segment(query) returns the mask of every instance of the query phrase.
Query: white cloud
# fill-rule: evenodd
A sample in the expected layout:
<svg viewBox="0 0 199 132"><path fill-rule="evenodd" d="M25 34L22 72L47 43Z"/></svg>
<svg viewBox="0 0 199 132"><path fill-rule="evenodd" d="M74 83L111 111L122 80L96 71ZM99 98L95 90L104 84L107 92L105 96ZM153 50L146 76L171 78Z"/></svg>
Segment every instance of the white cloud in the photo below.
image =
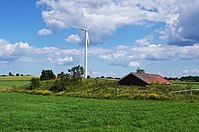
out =
<svg viewBox="0 0 199 132"><path fill-rule="evenodd" d="M47 29L43 28L45 29L42 29L38 31L38 35L43 35L43 36L52 34L53 32L51 30Z"/></svg>
<svg viewBox="0 0 199 132"><path fill-rule="evenodd" d="M9 42L3 39L0 39L0 45L4 45L9 44Z"/></svg>
<svg viewBox="0 0 199 132"><path fill-rule="evenodd" d="M65 65L72 64L74 62L73 57L69 56L66 56L62 58L60 57L54 58L48 57L48 60L53 63L55 63L59 65Z"/></svg>
<svg viewBox="0 0 199 132"><path fill-rule="evenodd" d="M97 55L109 53L111 51L109 49L105 49L96 47L89 47L88 50L88 54L91 55Z"/></svg>
<svg viewBox="0 0 199 132"><path fill-rule="evenodd" d="M168 43L174 45L180 45L182 46L187 45L191 45L194 43L195 43L199 42L199 36L198 32L199 28L199 20L197 19L195 19L199 17L199 9L198 11L199 5L199 1L197 0L192 0L191 2L186 0L180 0L182 1L174 0L170 0L166 3L164 3L165 5L159 7L163 10L168 10L165 8L167 8L171 11L166 11L169 13L168 14L165 21L166 25L166 29L163 33L163 35L162 37L167 40Z"/></svg>
<svg viewBox="0 0 199 132"><path fill-rule="evenodd" d="M0 45L0 61L12 61L17 59L29 53L30 51L31 53L31 48L28 43L20 42L18 42L14 44L12 44L5 40L1 41L3 40L1 38Z"/></svg>
<svg viewBox="0 0 199 132"><path fill-rule="evenodd" d="M81 42L81 38L77 35L71 34L73 35L68 36L65 40L68 42L75 43L80 43Z"/></svg>
<svg viewBox="0 0 199 132"><path fill-rule="evenodd" d="M69 28L71 24L83 27L87 27L93 25L89 31L90 33L91 43L100 43L104 40L109 37L120 27L124 25L142 24L142 21L146 20L153 21L162 21L158 16L160 15L156 12L150 11L156 8L155 6L155 2L146 0L143 1L135 0L132 3L132 0L126 0L124 1L120 0L114 1L116 0L104 0L99 2L98 0L89 1L77 0L64 0L54 1L40 0L36 3L39 5L43 4L47 5L47 9L42 12L42 16L47 26L50 27L62 29ZM145 7L148 10L144 10L137 5L139 4Z"/></svg>
<svg viewBox="0 0 199 132"><path fill-rule="evenodd" d="M28 57L21 57L17 59L18 62L27 63L34 63L39 61L32 59L34 58Z"/></svg>
<svg viewBox="0 0 199 132"><path fill-rule="evenodd" d="M18 42L13 44L8 42L8 41L1 39L0 40L0 61L1 63L12 62L16 61L19 62L37 62L39 58L40 61L45 61L45 58L48 58L49 62L51 57L52 59L52 61L57 64L60 65L65 65L74 63L74 57L77 61L83 55L82 50L72 49L63 50L58 48L52 47L41 47L43 48L33 47L28 44L29 43L23 42Z"/></svg>
<svg viewBox="0 0 199 132"><path fill-rule="evenodd" d="M199 73L199 69L195 68L193 69L183 70L182 73L182 75L197 75L197 77Z"/></svg>
<svg viewBox="0 0 199 132"><path fill-rule="evenodd" d="M140 45L147 46L145 45L150 45L153 41L153 36L147 36L141 39L136 40L135 42Z"/></svg>
<svg viewBox="0 0 199 132"><path fill-rule="evenodd" d="M199 36L198 32L199 28L199 20L197 19L199 16L199 9L198 11L199 4L199 0L192 0L191 2L186 0L136 0L133 1L131 0L77 0L38 0L36 4L40 5L44 4L48 7L41 13L44 20L48 28L56 28L63 29L68 28L72 25L78 25L76 26L86 27L90 25L94 25L90 30L91 43L102 43L106 39L112 35L117 31L117 29L125 25L131 25L142 24L146 22L153 22L155 23L160 22L164 22L166 25L164 33L161 37L166 39L169 44L178 45L190 45L194 42L195 43L199 42Z"/></svg>
<svg viewBox="0 0 199 132"><path fill-rule="evenodd" d="M100 76L109 77L121 77L125 75L127 73L122 73L108 72L95 72L97 71L93 72L90 73L93 78L93 76L96 77L102 77Z"/></svg>
<svg viewBox="0 0 199 132"><path fill-rule="evenodd" d="M152 44L144 46L139 45L131 46L125 46L121 45L113 47L107 49L105 48L89 47L88 52L90 56L98 57L99 59L107 61L110 65L127 66L136 66L146 64L142 62L151 61L175 61L192 60L196 61L199 60L199 42L191 46L179 46L160 44ZM84 48L80 49L61 49L54 47L42 47L40 48L31 46L25 42L19 42L12 44L5 40L0 39L0 63L15 62L13 61L22 62L34 62L39 58L40 61L47 61L46 58L48 58L48 62L52 62L59 65L65 65L76 64L80 62L80 61L84 59Z"/></svg>
<svg viewBox="0 0 199 132"><path fill-rule="evenodd" d="M134 67L138 67L139 65L139 63L134 61L135 62L131 62L130 61L129 66Z"/></svg>
<svg viewBox="0 0 199 132"><path fill-rule="evenodd" d="M142 46L125 46L125 48L121 48L115 47L111 48L111 50L105 54L102 54L98 56L100 59L108 61L111 65L113 64L123 66L132 66L136 64L137 63L132 63L130 62L147 61L169 61L178 60L176 61L185 60L195 60L193 59L199 60L199 50L199 44L195 44L192 46L186 46L182 47L180 46L176 46L161 44L155 45L157 44L151 44L149 45L144 47ZM121 47L123 46L118 46Z"/></svg>

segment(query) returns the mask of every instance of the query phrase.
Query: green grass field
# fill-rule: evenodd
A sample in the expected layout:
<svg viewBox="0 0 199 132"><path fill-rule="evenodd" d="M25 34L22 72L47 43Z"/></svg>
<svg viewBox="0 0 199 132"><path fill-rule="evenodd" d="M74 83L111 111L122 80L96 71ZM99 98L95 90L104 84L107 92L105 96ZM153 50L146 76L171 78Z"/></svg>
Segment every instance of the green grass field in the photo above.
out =
<svg viewBox="0 0 199 132"><path fill-rule="evenodd" d="M9 86L7 87L12 86L20 86L25 85L30 83L30 81L26 80L9 80L7 81L0 81L0 86Z"/></svg>
<svg viewBox="0 0 199 132"><path fill-rule="evenodd" d="M0 92L0 131L150 131L148 132L155 131L182 131L199 131L199 104L180 102L154 101L149 101L139 100L135 101L125 100L97 100L91 99L73 98L54 96L42 96L25 94L17 93L10 93Z"/></svg>
<svg viewBox="0 0 199 132"><path fill-rule="evenodd" d="M3 77L0 77L0 90L6 88L12 88L14 86L16 87L25 85L30 83L30 81L33 76L17 76L19 77L13 76L7 76Z"/></svg>
<svg viewBox="0 0 199 132"><path fill-rule="evenodd" d="M175 81L171 82L174 83L172 85L176 86L180 86L184 88L185 88L189 85L191 84L192 88L198 89L197 88L199 89L199 82L187 82Z"/></svg>

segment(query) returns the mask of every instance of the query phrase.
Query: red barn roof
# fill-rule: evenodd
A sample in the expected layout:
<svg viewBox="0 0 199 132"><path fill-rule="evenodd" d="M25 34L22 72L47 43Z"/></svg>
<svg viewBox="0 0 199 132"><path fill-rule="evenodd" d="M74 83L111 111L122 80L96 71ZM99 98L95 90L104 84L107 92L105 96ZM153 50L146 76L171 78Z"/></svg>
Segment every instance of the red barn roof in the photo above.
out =
<svg viewBox="0 0 199 132"><path fill-rule="evenodd" d="M128 85L147 86L145 85L153 83L166 84L171 84L171 82L166 79L165 79L159 75L155 74L139 73L134 73L132 72L128 74L122 78L118 81L119 84Z"/></svg>
<svg viewBox="0 0 199 132"><path fill-rule="evenodd" d="M131 73L148 84L153 83L168 84L172 83L166 79L165 79L159 75L155 74L151 74L141 73Z"/></svg>

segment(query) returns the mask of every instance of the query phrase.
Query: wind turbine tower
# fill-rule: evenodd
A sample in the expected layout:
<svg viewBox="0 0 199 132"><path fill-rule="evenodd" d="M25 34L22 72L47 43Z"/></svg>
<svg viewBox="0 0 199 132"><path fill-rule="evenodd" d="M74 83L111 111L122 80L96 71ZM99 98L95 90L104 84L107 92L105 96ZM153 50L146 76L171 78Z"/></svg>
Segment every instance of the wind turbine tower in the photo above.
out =
<svg viewBox="0 0 199 132"><path fill-rule="evenodd" d="M89 36L88 31L91 26L87 27L88 28L83 28L74 26L70 26L72 27L80 30L84 32L85 34L85 49L84 64L84 70L85 68L84 78L87 78L88 74L87 72L88 66L87 68L88 58L87 60L88 56L88 44L90 44L89 40Z"/></svg>

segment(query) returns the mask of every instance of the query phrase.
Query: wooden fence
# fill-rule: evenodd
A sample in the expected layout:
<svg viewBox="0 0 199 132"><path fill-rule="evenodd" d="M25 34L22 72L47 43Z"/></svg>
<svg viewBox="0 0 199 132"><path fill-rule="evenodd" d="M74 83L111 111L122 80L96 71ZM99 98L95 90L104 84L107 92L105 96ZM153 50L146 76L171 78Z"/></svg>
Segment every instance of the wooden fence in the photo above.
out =
<svg viewBox="0 0 199 132"><path fill-rule="evenodd" d="M199 91L199 89L191 89L193 88L186 90L175 91L171 91L171 95L173 93L179 93L186 92L190 92L191 97L192 95L192 91Z"/></svg>

